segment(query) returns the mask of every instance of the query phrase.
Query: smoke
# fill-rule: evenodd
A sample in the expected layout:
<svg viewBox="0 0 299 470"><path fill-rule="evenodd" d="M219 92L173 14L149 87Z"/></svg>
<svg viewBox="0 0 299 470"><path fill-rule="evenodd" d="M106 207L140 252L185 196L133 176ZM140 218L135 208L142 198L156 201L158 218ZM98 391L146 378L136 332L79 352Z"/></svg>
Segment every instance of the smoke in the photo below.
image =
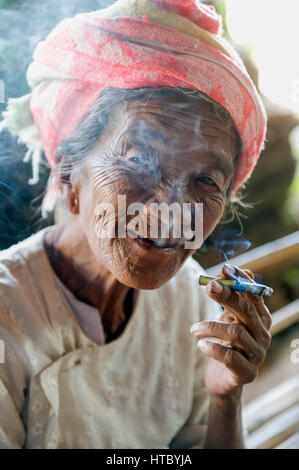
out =
<svg viewBox="0 0 299 470"><path fill-rule="evenodd" d="M229 258L236 256L247 251L250 247L251 243L242 236L242 232L239 230L234 228L230 228L225 230L221 229L221 231L217 230L206 240L201 250L202 252L210 250L219 253L219 262L228 261L228 257Z"/></svg>
<svg viewBox="0 0 299 470"><path fill-rule="evenodd" d="M8 99L22 96L30 91L26 81L26 70L32 59L33 52L38 42L44 39L58 22L77 13L86 12L107 7L112 4L114 0L45 0L41 2L37 0L1 0L0 5L0 78L4 91L4 104L0 99L0 116L4 110ZM41 220L39 209L49 173L47 166L41 168L39 185L28 186L28 180L32 175L31 163L26 164L22 162L26 149L23 145L18 145L8 132L2 132L0 136L0 250L5 248L23 239L43 226L53 222L52 218L45 221Z"/></svg>
<svg viewBox="0 0 299 470"><path fill-rule="evenodd" d="M7 0L2 8L0 8L0 53L1 61L0 78L4 80L6 92L6 98L13 96L20 96L28 92L28 87L26 83L25 76L26 70L32 59L32 54L38 42L44 39L57 23L65 18L73 16L78 13L91 11L104 8L114 3L112 0L72 0L71 2L66 0L43 0L43 2L35 0Z"/></svg>

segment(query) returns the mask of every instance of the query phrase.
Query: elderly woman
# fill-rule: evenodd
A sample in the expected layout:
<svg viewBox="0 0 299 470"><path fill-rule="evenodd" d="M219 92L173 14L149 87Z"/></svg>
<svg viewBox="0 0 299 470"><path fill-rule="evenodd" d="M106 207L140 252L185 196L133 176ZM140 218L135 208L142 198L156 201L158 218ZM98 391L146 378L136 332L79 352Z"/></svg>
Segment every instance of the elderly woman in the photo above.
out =
<svg viewBox="0 0 299 470"><path fill-rule="evenodd" d="M125 197L125 210L133 203L142 203L147 222L151 203L189 204L194 237L200 229L205 240L220 220L230 198L249 176L259 156L265 138L266 122L263 106L241 61L221 36L221 22L214 9L193 0L120 0L107 9L79 15L61 22L36 49L27 76L33 93L10 102L2 124L29 146L25 160L33 159L33 183L37 181L40 156L45 155L52 169L43 207L44 213L53 209L59 199L66 210L58 224L44 229L0 254L0 337L5 347L5 362L0 365L0 447L10 448L242 448L241 398L243 385L254 379L270 344L270 315L261 297L237 293L214 280L206 288L198 286L198 276L204 272L191 256L197 247L186 248L186 237L152 237L147 228L144 237L127 230L126 236L103 236L118 227L125 211L119 211L119 196ZM245 272L226 265L224 277L250 279ZM196 204L202 204L202 229L195 223ZM124 223L128 230L132 217Z"/></svg>

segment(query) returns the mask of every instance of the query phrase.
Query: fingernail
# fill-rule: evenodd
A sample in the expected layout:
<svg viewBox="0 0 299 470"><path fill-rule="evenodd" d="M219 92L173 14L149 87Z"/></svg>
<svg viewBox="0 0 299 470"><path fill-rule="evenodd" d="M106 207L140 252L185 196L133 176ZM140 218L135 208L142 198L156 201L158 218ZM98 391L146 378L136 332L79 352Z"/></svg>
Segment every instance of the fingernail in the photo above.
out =
<svg viewBox="0 0 299 470"><path fill-rule="evenodd" d="M207 340L201 339L197 342L197 347L199 347L201 349L207 349L208 345L208 344Z"/></svg>
<svg viewBox="0 0 299 470"><path fill-rule="evenodd" d="M190 331L190 333L194 334L199 331L199 328L198 323L197 325L196 323L192 325Z"/></svg>
<svg viewBox="0 0 299 470"><path fill-rule="evenodd" d="M223 285L217 281L212 281L211 286L211 292L217 294L221 294L223 291Z"/></svg>
<svg viewBox="0 0 299 470"><path fill-rule="evenodd" d="M235 272L235 268L232 266L228 264L226 264L224 265L225 269L225 270L229 275L234 276L236 271Z"/></svg>

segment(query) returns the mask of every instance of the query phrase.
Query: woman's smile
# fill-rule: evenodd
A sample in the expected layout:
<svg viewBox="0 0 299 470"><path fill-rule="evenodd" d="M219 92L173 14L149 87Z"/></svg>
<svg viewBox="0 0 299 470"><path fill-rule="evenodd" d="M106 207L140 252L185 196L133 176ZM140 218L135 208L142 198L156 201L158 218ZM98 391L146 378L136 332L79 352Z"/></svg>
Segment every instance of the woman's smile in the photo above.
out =
<svg viewBox="0 0 299 470"><path fill-rule="evenodd" d="M151 253L156 252L162 255L170 255L178 251L183 249L183 245L182 241L174 242L170 242L166 239L161 238L159 239L153 239L145 237L142 237L132 231L128 231L128 235L131 240L139 247L146 251L150 251Z"/></svg>

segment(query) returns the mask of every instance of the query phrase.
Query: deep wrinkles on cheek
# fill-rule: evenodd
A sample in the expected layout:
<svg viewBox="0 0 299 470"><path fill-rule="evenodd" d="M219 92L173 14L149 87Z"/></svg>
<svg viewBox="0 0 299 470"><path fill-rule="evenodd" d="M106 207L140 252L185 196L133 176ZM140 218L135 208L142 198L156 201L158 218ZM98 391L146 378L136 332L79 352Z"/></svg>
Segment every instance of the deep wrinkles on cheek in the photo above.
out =
<svg viewBox="0 0 299 470"><path fill-rule="evenodd" d="M149 191L153 189L159 179L159 173L156 162L155 160L147 161L145 165L140 165L140 167L132 165L125 157L120 156L111 145L109 148L104 150L104 156L100 159L99 157L96 162L92 164L92 172L97 175L93 179L98 178L97 173L101 174L100 178L102 178L103 184L107 185L118 184L122 194L132 193L142 195L145 190Z"/></svg>
<svg viewBox="0 0 299 470"><path fill-rule="evenodd" d="M116 194L124 194L124 190L128 189L132 185L129 180L128 176L128 172L120 160L106 155L104 160L98 159L90 165L88 178L91 182L92 187L94 188L95 196L97 198L102 198L103 196L108 200L114 199L115 195L115 189L117 188L121 191Z"/></svg>
<svg viewBox="0 0 299 470"><path fill-rule="evenodd" d="M215 227L221 218L223 214L225 206L226 198L222 193L210 193L212 194L207 194L202 197L203 209L203 215L204 227L205 225L210 233L209 227ZM205 232L203 236L206 236Z"/></svg>
<svg viewBox="0 0 299 470"><path fill-rule="evenodd" d="M101 209L98 205L109 201L109 197L113 192L108 190L112 187L111 182L107 172L105 168L101 165L96 165L94 164L88 168L87 175L85 175L85 179L88 181L88 185L84 185L88 187L87 197L85 202L86 206L85 210L90 215L88 218L88 224L92 224L92 229L96 237L98 239L101 233L102 233L101 229L105 223L103 215ZM109 196L109 192L111 193Z"/></svg>
<svg viewBox="0 0 299 470"><path fill-rule="evenodd" d="M89 162L88 171L88 177L95 181L101 178L103 184L107 185L115 182L119 177L115 163L111 156L104 152L100 156L96 156L92 157L93 161Z"/></svg>
<svg viewBox="0 0 299 470"><path fill-rule="evenodd" d="M225 200L224 196L220 195L212 194L210 194L205 197L204 196L202 200L203 204L204 215L213 214L214 216L221 217L225 204Z"/></svg>
<svg viewBox="0 0 299 470"><path fill-rule="evenodd" d="M115 181L111 182L109 178L105 181L105 173L104 175L94 171L90 176L90 185L91 197L89 209L91 214L91 221L93 233L95 234L96 240L103 244L101 237L110 236L117 237L118 217L123 215L127 221L126 213L124 214L119 214L117 196L120 194L116 192L116 189L120 189L118 184ZM130 202L127 198L127 203Z"/></svg>

